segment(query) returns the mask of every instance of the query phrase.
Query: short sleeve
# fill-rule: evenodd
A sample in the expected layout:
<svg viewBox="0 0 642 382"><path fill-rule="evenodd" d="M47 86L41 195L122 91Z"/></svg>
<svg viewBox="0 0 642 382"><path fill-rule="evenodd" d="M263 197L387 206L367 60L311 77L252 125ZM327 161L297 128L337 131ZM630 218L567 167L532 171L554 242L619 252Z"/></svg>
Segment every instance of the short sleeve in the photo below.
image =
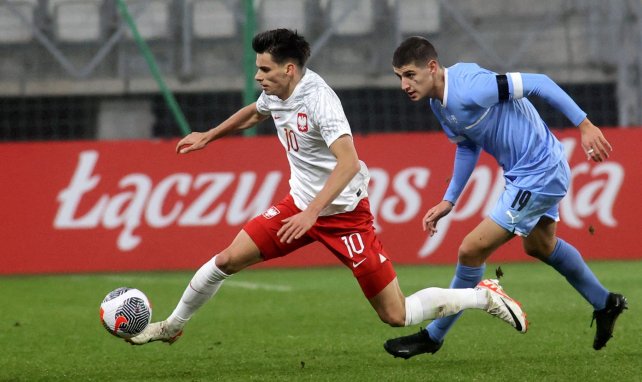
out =
<svg viewBox="0 0 642 382"><path fill-rule="evenodd" d="M263 115L269 115L272 113L271 112L268 106L268 102L269 102L267 94L263 91L256 102L256 106L257 112Z"/></svg>
<svg viewBox="0 0 642 382"><path fill-rule="evenodd" d="M321 87L318 92L317 97L317 102L313 109L313 122L317 124L322 137L329 147L336 139L345 134L352 135L350 127L346 117L341 103L337 95L329 87Z"/></svg>

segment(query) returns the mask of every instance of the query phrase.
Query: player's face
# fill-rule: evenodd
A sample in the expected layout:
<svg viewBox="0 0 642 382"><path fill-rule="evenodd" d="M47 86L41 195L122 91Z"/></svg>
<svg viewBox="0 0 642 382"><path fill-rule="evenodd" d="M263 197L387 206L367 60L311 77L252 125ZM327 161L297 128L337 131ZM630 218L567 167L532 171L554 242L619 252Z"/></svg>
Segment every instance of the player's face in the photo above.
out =
<svg viewBox="0 0 642 382"><path fill-rule="evenodd" d="M284 100L289 97L290 84L292 77L291 72L293 64L289 63L279 64L273 61L271 54L267 53L262 53L256 55L256 62L257 72L254 77L264 91L269 95L275 95Z"/></svg>
<svg viewBox="0 0 642 382"><path fill-rule="evenodd" d="M436 97L436 84L438 64L433 59L423 66L417 66L415 63L406 65L399 68L393 67L395 73L401 82L401 88L409 97L412 101L418 101L428 97L432 98Z"/></svg>

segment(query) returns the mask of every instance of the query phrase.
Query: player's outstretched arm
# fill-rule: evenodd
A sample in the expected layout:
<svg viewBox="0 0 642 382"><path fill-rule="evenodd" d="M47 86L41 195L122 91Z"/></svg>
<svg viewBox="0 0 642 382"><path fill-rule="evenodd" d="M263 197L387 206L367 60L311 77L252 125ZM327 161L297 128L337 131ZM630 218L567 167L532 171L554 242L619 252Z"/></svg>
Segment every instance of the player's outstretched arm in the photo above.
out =
<svg viewBox="0 0 642 382"><path fill-rule="evenodd" d="M259 113L256 108L256 103L252 103L238 111L222 123L206 132L193 132L186 136L177 143L176 152L180 154L184 154L204 148L209 143L217 139L236 131L248 128L268 118L268 116Z"/></svg>
<svg viewBox="0 0 642 382"><path fill-rule="evenodd" d="M542 99L559 111L563 113L574 126L578 126L586 118L586 114L577 104L559 85L546 75L534 73L510 73L509 77L512 84L512 99L518 99L523 97L536 96ZM515 83L521 83L521 86L516 86Z"/></svg>
<svg viewBox="0 0 642 382"><path fill-rule="evenodd" d="M612 147L606 139L600 129L596 126L586 117L578 126L581 134L581 144L587 156L587 158L596 162L601 162L607 159L612 149Z"/></svg>

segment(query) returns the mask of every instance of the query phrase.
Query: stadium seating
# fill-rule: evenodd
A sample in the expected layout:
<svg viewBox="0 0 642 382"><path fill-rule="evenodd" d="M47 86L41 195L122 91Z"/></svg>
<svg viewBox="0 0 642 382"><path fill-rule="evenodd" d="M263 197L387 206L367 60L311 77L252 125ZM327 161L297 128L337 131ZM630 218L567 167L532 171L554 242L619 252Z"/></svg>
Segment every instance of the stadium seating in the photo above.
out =
<svg viewBox="0 0 642 382"><path fill-rule="evenodd" d="M226 0L196 0L190 2L192 13L192 30L194 38L211 38L215 39L222 38L231 38L237 35L239 31L238 23L236 15L238 11L236 7L238 2Z"/></svg>
<svg viewBox="0 0 642 382"><path fill-rule="evenodd" d="M136 20L138 30L141 36L147 40L159 40L168 38L170 33L170 25L169 21L170 15L170 8L171 0L127 0L129 11ZM128 38L132 38L132 34L129 30L127 33Z"/></svg>
<svg viewBox="0 0 642 382"><path fill-rule="evenodd" d="M0 2L0 44L28 43L33 37L32 30L29 24L32 24L34 19L34 10L37 5L37 0L21 0L19 1L9 0ZM14 11L19 13L24 19L16 15Z"/></svg>
<svg viewBox="0 0 642 382"><path fill-rule="evenodd" d="M368 34L373 30L374 24L374 7L373 0L357 0L352 2L348 2L339 0L332 0L328 3L330 15L330 20L336 27L336 34L340 36L355 36Z"/></svg>
<svg viewBox="0 0 642 382"><path fill-rule="evenodd" d="M322 74L340 95L355 131L383 131L399 125L406 129L438 127L435 120L427 120L425 107L407 103L390 68L392 52L402 39L412 35L426 36L437 46L443 64L450 65L458 61L472 61L495 71L520 70L545 72L562 85L598 125L640 124L640 98L638 69L642 56L636 54L642 15L631 11L631 2L607 2L595 0L576 0L559 5L529 0L446 1L442 0L253 0L257 32L282 26L295 29L306 37L313 49L309 67ZM103 97L121 97L125 94L150 94L158 91L147 61L119 14L117 0L0 0L0 98L0 114L0 140L20 137L65 138L66 120L45 117L59 108L78 107L79 112L68 114L93 116ZM244 32L247 2L243 0L124 0L169 87L180 97L189 94L204 102L186 102L193 111L192 124L203 126L212 124L213 104L228 102L221 114L234 111L241 99L239 92L245 82ZM567 119L546 104L538 105L550 127L568 126ZM74 137L90 137L96 130L91 118L82 117L75 126L87 125L87 131L73 130ZM57 103L64 94L86 95L92 102L83 104L74 99L67 104ZM624 38L620 45L612 43L615 31L608 26L616 25ZM597 20L608 20L600 27L595 27ZM17 97L14 104L7 103L7 97ZM167 128L167 137L179 130ZM612 54L619 49L632 54ZM174 126L169 115L167 126ZM32 115L43 116L36 122Z"/></svg>
<svg viewBox="0 0 642 382"><path fill-rule="evenodd" d="M100 40L101 34L101 20L100 9L102 0L50 0L48 4L49 6L49 13L53 22L53 29L54 35L57 41L73 43L81 43Z"/></svg>
<svg viewBox="0 0 642 382"><path fill-rule="evenodd" d="M440 11L439 0L393 0L394 5L398 11L398 20L399 30L403 36L414 35L420 34L421 35L432 34L438 32L440 25L441 12Z"/></svg>
<svg viewBox="0 0 642 382"><path fill-rule="evenodd" d="M260 7L257 13L259 16L258 30L268 30L283 27L296 30L301 34L306 35L308 23L306 17L306 2L299 0L261 0Z"/></svg>

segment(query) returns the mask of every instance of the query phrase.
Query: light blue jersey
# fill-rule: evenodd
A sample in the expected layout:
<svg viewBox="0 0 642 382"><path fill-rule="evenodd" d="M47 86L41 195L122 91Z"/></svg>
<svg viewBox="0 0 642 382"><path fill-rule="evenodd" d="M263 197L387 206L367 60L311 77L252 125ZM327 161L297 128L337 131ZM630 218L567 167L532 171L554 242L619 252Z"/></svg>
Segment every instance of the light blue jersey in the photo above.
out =
<svg viewBox="0 0 642 382"><path fill-rule="evenodd" d="M504 171L506 186L488 217L507 231L520 236L527 236L544 216L559 221L558 205L568 190L570 179L570 170L561 144L551 133L533 106L525 97L536 96L543 99L566 116L573 125L578 126L587 116L564 91L545 75L513 73L498 75L475 64L461 63L445 69L445 86L443 100L431 99L430 106L450 140L457 144L453 174L444 199L455 204L474 169L482 149L494 157ZM593 306L595 310L604 309L609 292L597 280L575 248L558 238L555 248L546 261L565 277ZM485 266L471 267L458 263L450 288L472 288L483 278ZM459 315L436 319L427 326L427 332L433 342L440 344Z"/></svg>
<svg viewBox="0 0 642 382"><path fill-rule="evenodd" d="M454 173L444 199L456 203L478 160L480 151L484 150L494 157L503 169L508 188L515 188L510 192L517 194L520 190L535 194L552 196L550 209L540 205L537 211L530 211L525 204L521 207L525 219L528 211L531 219L521 227L510 210L518 204L508 199L508 205L499 205L491 216L501 225L513 232L527 235L540 216L547 215L557 220L556 204L566 192L566 187L560 187L559 182L552 182L550 178L565 178L568 182L568 174L562 174L568 167L560 166L560 162L565 160L563 146L550 131L526 96L537 96L542 98L567 116L576 127L587 116L562 89L545 75L514 73L500 75L471 63L460 63L445 69L445 86L443 103L437 99L430 99L430 106L450 140L457 144ZM506 214L509 224L494 218Z"/></svg>

